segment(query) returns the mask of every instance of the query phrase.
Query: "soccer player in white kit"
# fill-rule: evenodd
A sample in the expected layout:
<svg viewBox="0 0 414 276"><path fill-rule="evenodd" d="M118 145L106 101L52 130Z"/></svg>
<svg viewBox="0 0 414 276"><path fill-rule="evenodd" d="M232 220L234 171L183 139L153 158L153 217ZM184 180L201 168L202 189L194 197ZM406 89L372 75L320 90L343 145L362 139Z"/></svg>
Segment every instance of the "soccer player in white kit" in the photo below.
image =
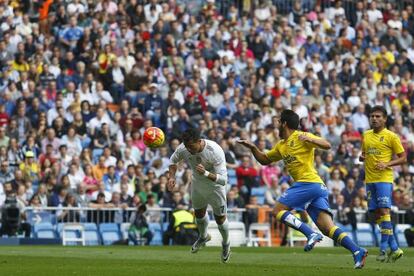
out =
<svg viewBox="0 0 414 276"><path fill-rule="evenodd" d="M225 156L223 149L215 142L210 140L200 138L200 132L196 129L189 129L182 134L182 144L180 144L170 158L168 188L171 192L175 185L175 177L178 163L184 160L188 162L193 172L192 176L191 195L193 208L195 209L196 222L199 233L199 237L192 247L190 252L194 253L198 252L211 238L207 231L209 221L206 210L208 204L212 207L215 219L223 239L221 259L223 263L228 263L231 254L230 247L228 229L226 193L227 175Z"/></svg>

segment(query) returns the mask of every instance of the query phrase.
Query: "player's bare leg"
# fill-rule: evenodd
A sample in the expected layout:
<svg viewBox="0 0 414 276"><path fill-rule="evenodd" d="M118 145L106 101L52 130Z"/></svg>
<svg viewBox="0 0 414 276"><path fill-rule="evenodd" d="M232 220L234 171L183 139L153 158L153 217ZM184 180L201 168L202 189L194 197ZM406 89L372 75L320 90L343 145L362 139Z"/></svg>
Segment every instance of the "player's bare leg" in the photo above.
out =
<svg viewBox="0 0 414 276"><path fill-rule="evenodd" d="M228 221L226 216L216 216L215 214L215 219L219 230L223 239L222 244L222 250L221 259L223 263L227 263L229 261L231 253L230 247L229 236Z"/></svg>
<svg viewBox="0 0 414 276"><path fill-rule="evenodd" d="M279 202L278 202L275 207L273 212L277 219L278 220L286 224L296 230L301 232L307 237L308 241L304 249L305 251L309 251L313 249L314 245L322 240L322 235L313 231L308 225L295 216L290 212L291 208Z"/></svg>
<svg viewBox="0 0 414 276"><path fill-rule="evenodd" d="M193 245L191 249L191 253L196 253L203 247L204 247L207 242L211 240L211 236L207 233L208 225L209 221L207 211L206 213L206 208L202 208L204 209L199 209L195 210L195 214L197 227L199 232L199 236L195 243Z"/></svg>
<svg viewBox="0 0 414 276"><path fill-rule="evenodd" d="M323 234L329 237L342 246L350 251L353 255L354 260L355 264L354 268L359 269L363 268L368 252L365 248L360 247L353 242L347 235L347 234L334 224L331 215L323 211L322 210L319 214L316 224Z"/></svg>

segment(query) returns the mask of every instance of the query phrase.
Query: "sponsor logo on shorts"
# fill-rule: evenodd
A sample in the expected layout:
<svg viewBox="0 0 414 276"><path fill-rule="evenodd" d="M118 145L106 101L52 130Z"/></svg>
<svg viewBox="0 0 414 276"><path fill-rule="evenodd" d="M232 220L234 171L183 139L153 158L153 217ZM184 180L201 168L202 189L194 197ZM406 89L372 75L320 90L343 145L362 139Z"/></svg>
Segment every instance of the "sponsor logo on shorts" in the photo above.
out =
<svg viewBox="0 0 414 276"><path fill-rule="evenodd" d="M383 196L385 197L377 197L377 202L380 204L388 204L390 200L389 201L389 197Z"/></svg>

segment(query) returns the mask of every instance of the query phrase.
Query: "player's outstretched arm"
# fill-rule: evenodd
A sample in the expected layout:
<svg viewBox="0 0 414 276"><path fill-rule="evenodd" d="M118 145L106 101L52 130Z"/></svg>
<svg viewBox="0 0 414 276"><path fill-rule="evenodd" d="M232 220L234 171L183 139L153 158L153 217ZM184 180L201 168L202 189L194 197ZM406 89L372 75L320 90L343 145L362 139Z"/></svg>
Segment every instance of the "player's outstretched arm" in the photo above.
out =
<svg viewBox="0 0 414 276"><path fill-rule="evenodd" d="M304 141L313 145L318 148L325 150L327 150L331 149L331 144L325 139L319 137L315 138L305 134L302 134L298 136L301 141Z"/></svg>
<svg viewBox="0 0 414 276"><path fill-rule="evenodd" d="M262 165L267 165L273 162L267 157L267 156L265 153L258 149L256 145L249 141L245 140L239 140L236 142L248 148L253 154L256 160Z"/></svg>

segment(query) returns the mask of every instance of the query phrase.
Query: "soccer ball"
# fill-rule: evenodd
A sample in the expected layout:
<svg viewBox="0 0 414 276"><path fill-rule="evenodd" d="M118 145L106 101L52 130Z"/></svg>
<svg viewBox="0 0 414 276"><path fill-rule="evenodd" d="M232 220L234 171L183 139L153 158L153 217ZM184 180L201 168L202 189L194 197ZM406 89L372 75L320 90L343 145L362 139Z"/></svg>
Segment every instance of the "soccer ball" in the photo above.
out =
<svg viewBox="0 0 414 276"><path fill-rule="evenodd" d="M146 129L143 135L143 138L144 144L150 148L157 148L163 145L165 140L165 135L163 131L159 128L155 127L150 127Z"/></svg>

